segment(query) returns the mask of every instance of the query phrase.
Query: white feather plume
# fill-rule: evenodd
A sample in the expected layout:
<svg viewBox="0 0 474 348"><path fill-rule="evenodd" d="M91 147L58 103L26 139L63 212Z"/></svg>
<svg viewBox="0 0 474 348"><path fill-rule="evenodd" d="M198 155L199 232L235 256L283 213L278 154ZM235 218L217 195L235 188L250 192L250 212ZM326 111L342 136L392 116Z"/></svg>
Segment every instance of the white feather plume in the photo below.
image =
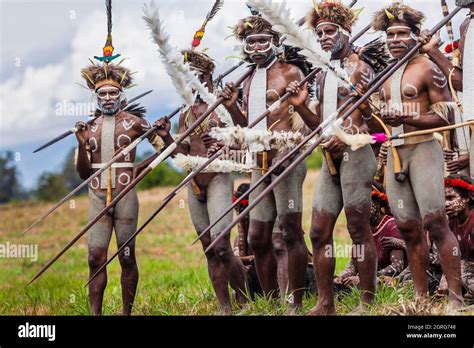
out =
<svg viewBox="0 0 474 348"><path fill-rule="evenodd" d="M346 82L348 81L348 74L343 68L333 66L330 62L331 53L323 50L317 40L312 30L306 30L297 25L286 5L286 1L260 0L249 0L248 4L257 11L261 13L272 25L274 30L285 36L285 44L303 49L299 53L307 58L308 61L313 64L315 68L320 68L324 70L329 70L336 74L337 77Z"/></svg>
<svg viewBox="0 0 474 348"><path fill-rule="evenodd" d="M362 133L354 134L349 134L345 133L343 129L335 123L332 126L334 133L334 135L347 145L350 146L352 151L355 151L369 144L374 144L375 142L371 135Z"/></svg>
<svg viewBox="0 0 474 348"><path fill-rule="evenodd" d="M160 54L168 75L170 76L177 91L185 101L187 107L193 106L195 99L192 89L196 91L204 102L210 106L215 103L217 98L201 83L196 75L190 68L189 63L184 63L182 55L178 50L169 43L169 35L165 30L163 26L163 21L160 20L159 11L153 1L149 5L145 4L143 8L143 18L151 32L153 41L158 45ZM221 121L227 126L232 126L233 122L231 117L223 106L219 105L215 111Z"/></svg>
<svg viewBox="0 0 474 348"><path fill-rule="evenodd" d="M261 130L251 129L246 127L234 126L236 127L218 128L214 128L210 131L209 135L215 139L223 142L227 146L249 146L249 144L257 144L261 146L266 150L276 149L282 151L294 148L303 141L304 136L301 132L293 131L281 131Z"/></svg>
<svg viewBox="0 0 474 348"><path fill-rule="evenodd" d="M205 173L220 173L239 172L239 173L251 171L251 167L245 164L244 164L229 160L223 160L217 159L210 163L206 168L200 172ZM187 171L193 171L197 169L203 165L203 164L209 159L205 157L184 155L185 154L177 154L172 160L174 164L178 167L182 168Z"/></svg>

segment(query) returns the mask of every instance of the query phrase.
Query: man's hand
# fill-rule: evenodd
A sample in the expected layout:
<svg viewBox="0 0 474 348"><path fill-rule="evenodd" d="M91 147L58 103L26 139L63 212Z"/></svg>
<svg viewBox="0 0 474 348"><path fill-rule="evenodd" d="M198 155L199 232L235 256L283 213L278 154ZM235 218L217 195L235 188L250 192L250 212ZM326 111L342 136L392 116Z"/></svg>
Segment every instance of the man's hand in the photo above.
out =
<svg viewBox="0 0 474 348"><path fill-rule="evenodd" d="M336 153L338 153L344 150L344 149L347 145L334 135L333 135L325 142L321 144L321 147L325 150L329 152Z"/></svg>
<svg viewBox="0 0 474 348"><path fill-rule="evenodd" d="M213 142L208 148L207 156L210 157L211 157L217 152L224 146L224 144L219 142Z"/></svg>
<svg viewBox="0 0 474 348"><path fill-rule="evenodd" d="M420 49L421 54L422 53L428 53L439 49L440 42L439 31L436 35L432 36L431 37L430 31L426 29L426 30L422 31L419 37L418 36L418 41L422 43L423 45Z"/></svg>
<svg viewBox="0 0 474 348"><path fill-rule="evenodd" d="M169 135L169 132L171 128L171 125L167 116L164 117L156 121L154 124L157 128L157 132L156 132L159 136L163 138Z"/></svg>
<svg viewBox="0 0 474 348"><path fill-rule="evenodd" d="M387 249L405 249L405 243L401 239L393 237L383 237L382 236L381 241L382 248Z"/></svg>
<svg viewBox="0 0 474 348"><path fill-rule="evenodd" d="M225 100L221 103L227 108L229 108L233 106L236 102L238 98L238 92L237 88L234 84L233 82L227 82L223 90L219 93L219 97L221 97Z"/></svg>
<svg viewBox="0 0 474 348"><path fill-rule="evenodd" d="M343 280L343 285L348 286L353 286L355 287L359 285L360 281L360 280L359 276L351 276L344 279Z"/></svg>
<svg viewBox="0 0 474 348"><path fill-rule="evenodd" d="M287 86L286 91L292 93L292 94L293 95L288 98L288 102L292 105L296 107L303 105L306 101L308 97L308 85L307 81L301 88L299 85L299 81L293 81Z"/></svg>
<svg viewBox="0 0 474 348"><path fill-rule="evenodd" d="M208 149L214 144L218 141L217 140L213 138L206 132L207 133L202 133L200 137L203 143L207 149Z"/></svg>
<svg viewBox="0 0 474 348"><path fill-rule="evenodd" d="M84 146L86 145L87 137L87 130L88 126L87 123L80 121L75 124L77 131L75 134L77 140L80 146Z"/></svg>
<svg viewBox="0 0 474 348"><path fill-rule="evenodd" d="M449 173L454 174L466 168L468 168L469 164L469 154L465 154L460 156L456 159L452 159L448 161L446 166Z"/></svg>
<svg viewBox="0 0 474 348"><path fill-rule="evenodd" d="M277 167L272 173L274 175L280 175L292 162L295 157L296 156L292 156ZM271 164L272 167L278 163L287 153L282 153L284 154L279 154L274 157Z"/></svg>
<svg viewBox="0 0 474 348"><path fill-rule="evenodd" d="M391 111L383 109L382 111L381 109L381 115L385 123L393 127L397 127L403 124L403 119L400 113L400 112L392 110Z"/></svg>

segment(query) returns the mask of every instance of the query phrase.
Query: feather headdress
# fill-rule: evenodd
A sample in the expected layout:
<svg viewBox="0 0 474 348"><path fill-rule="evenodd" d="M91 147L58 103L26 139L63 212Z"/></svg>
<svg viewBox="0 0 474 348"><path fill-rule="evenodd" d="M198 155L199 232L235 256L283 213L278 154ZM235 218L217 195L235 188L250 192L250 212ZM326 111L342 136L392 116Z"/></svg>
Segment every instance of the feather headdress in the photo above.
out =
<svg viewBox="0 0 474 348"><path fill-rule="evenodd" d="M299 27L293 19L289 10L286 6L285 2L280 3L272 0L249 0L249 4L258 11L273 25L272 28L286 37L285 43L302 49L299 53L307 58L308 62L312 64L314 68L319 68L332 71L337 77L344 81L348 81L348 75L346 71L330 64L331 53L323 50L315 38L313 31L305 30Z"/></svg>
<svg viewBox="0 0 474 348"><path fill-rule="evenodd" d="M132 79L130 71L125 67L110 63L106 64L93 64L81 70L81 74L90 89L96 90L105 85L111 85L116 87L122 90L131 87L132 83Z"/></svg>
<svg viewBox="0 0 474 348"><path fill-rule="evenodd" d="M145 4L143 10L144 14L143 18L151 32L153 41L158 45L160 54L168 75L170 76L177 91L182 97L188 107L192 106L194 102L193 88L198 93L203 101L209 105L215 104L216 98L199 80L188 64L183 62L183 58L180 52L169 43L169 36L163 28L163 22L160 20L158 8L157 9L152 1L149 5ZM216 108L216 113L221 121L227 125L233 125L232 119L222 105Z"/></svg>
<svg viewBox="0 0 474 348"><path fill-rule="evenodd" d="M460 175L452 175L445 178L444 181L446 187L451 187L458 188L474 193L474 187L470 179L467 177Z"/></svg>
<svg viewBox="0 0 474 348"><path fill-rule="evenodd" d="M280 38L280 33L272 29L272 24L267 20L263 18L259 15L254 15L241 19L233 28L233 34L238 40L243 41L245 40L246 36L253 32L267 32L275 36L275 41L278 42ZM251 6L255 10L253 6L249 4L246 6Z"/></svg>
<svg viewBox="0 0 474 348"><path fill-rule="evenodd" d="M419 33L421 30L421 24L425 18L425 15L420 11L416 10L411 7L400 2L395 2L390 5L380 10L375 13L372 26L375 30L382 31L386 31L390 26L392 22L402 22L406 24L415 33Z"/></svg>
<svg viewBox="0 0 474 348"><path fill-rule="evenodd" d="M307 22L308 26L312 28L316 28L319 24L324 23L331 23L336 24L351 34L353 24L357 18L357 11L354 11L340 2L339 0L326 0L320 3L313 1L314 6L310 11L307 16Z"/></svg>

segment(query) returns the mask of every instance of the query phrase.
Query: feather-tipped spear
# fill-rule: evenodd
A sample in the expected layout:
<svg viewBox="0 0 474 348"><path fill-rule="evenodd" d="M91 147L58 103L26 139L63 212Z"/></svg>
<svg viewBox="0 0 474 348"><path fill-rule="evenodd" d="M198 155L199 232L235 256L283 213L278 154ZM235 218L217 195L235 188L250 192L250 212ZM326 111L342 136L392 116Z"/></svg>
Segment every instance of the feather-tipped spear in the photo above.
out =
<svg viewBox="0 0 474 348"><path fill-rule="evenodd" d="M169 36L164 29L162 20L160 20L159 11L152 1L149 5L145 4L143 10L144 13L143 18L150 30L152 39L159 46L158 50L161 56L167 72L171 78L177 91L184 99L189 108L194 102L194 98L192 93L192 89L196 90L203 101L209 105L214 104L217 99L199 80L195 74L191 69L188 63L184 63L183 57L176 48L169 43ZM227 125L233 125L232 118L221 104L215 111L221 121Z"/></svg>
<svg viewBox="0 0 474 348"><path fill-rule="evenodd" d="M201 27L195 34L193 38L192 45L192 49L194 49L199 46L204 35L206 26L209 21L212 20L217 13L222 7L223 3L223 0L216 0L212 8L208 13Z"/></svg>

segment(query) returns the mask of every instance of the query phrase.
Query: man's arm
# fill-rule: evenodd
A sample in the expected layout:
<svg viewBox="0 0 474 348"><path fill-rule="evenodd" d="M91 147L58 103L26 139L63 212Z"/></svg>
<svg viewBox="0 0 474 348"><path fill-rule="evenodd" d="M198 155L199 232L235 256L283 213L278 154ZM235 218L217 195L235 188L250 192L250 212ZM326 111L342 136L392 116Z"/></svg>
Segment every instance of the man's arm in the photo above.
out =
<svg viewBox="0 0 474 348"><path fill-rule="evenodd" d="M390 254L390 256L391 264L377 272L378 277L379 276L395 276L399 274L403 271L404 267L404 254L403 250L392 250Z"/></svg>
<svg viewBox="0 0 474 348"><path fill-rule="evenodd" d="M87 124L83 122L77 122L75 127L79 129L75 134L78 141L78 153L76 165L76 169L81 179L86 180L90 176L91 172L91 162L88 155L87 144Z"/></svg>
<svg viewBox="0 0 474 348"><path fill-rule="evenodd" d="M246 127L248 123L247 117L246 117L237 104L238 94L238 90L236 86L235 86L233 82L228 82L225 86L223 90L219 93L219 97L222 97L224 100L222 104L227 109L233 120L235 124L242 127Z"/></svg>
<svg viewBox="0 0 474 348"><path fill-rule="evenodd" d="M457 67L454 67L449 59L439 50L439 46L440 40L438 36L431 36L428 30L426 30L421 33L419 40L424 44L420 51L427 54L437 64L447 78L450 75L452 70L454 69L452 76L452 80L453 86L457 91L463 91L462 80L462 70ZM464 36L465 35L465 31L469 23L469 19L467 19L461 24L460 29L461 35Z"/></svg>

